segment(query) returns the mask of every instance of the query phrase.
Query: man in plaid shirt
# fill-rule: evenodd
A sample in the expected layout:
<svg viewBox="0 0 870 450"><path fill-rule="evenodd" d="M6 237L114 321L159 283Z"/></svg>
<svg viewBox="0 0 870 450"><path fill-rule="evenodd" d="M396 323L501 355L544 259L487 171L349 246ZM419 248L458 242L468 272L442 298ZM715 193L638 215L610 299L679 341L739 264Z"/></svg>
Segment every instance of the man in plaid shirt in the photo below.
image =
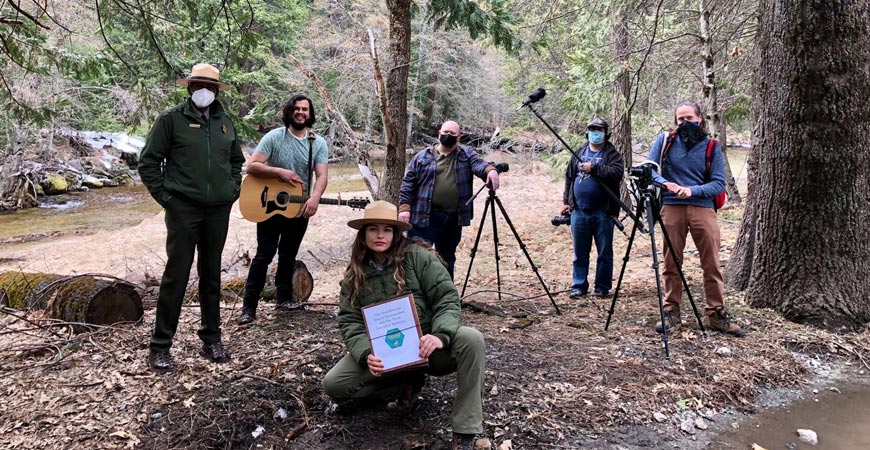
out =
<svg viewBox="0 0 870 450"><path fill-rule="evenodd" d="M460 132L459 124L454 121L445 121L439 132L439 143L421 150L409 162L400 190L398 220L411 223L413 227L408 233L409 237L420 237L434 244L436 250L446 262L449 274L453 279L456 249L461 238L461 227L469 225L473 214L473 205L464 204L472 197L472 175L479 176L491 189L497 190L499 186L498 173L494 166L482 160L472 148L459 144Z"/></svg>

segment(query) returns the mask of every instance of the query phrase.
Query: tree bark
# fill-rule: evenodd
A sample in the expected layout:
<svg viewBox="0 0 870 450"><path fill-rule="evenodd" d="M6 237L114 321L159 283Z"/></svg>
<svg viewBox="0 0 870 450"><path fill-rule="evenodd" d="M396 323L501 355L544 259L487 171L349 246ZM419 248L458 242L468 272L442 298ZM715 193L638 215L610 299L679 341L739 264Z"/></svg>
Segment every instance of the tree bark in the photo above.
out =
<svg viewBox="0 0 870 450"><path fill-rule="evenodd" d="M726 125L718 104L718 89L715 84L716 78L714 67L715 57L713 46L713 38L710 27L711 4L709 0L700 0L701 9L699 16L699 34L702 46L703 68L704 75L703 82L703 94L705 102L706 122L712 137L720 142L725 162L726 194L728 202L738 204L742 202L727 156Z"/></svg>
<svg viewBox="0 0 870 450"><path fill-rule="evenodd" d="M390 130L385 132L386 146L384 182L377 198L398 204L399 191L404 173L406 157L405 153L407 138L406 129L408 117L407 108L407 95L410 57L411 17L411 0L386 0L389 13L389 26L386 81L387 113L392 123Z"/></svg>
<svg viewBox="0 0 870 450"><path fill-rule="evenodd" d="M757 202L753 200L757 197L757 146L752 146L747 157L746 165L748 176L748 187L743 218L738 237L727 264L725 272L726 282L732 287L743 292L748 288L752 272L753 262L755 257L757 228Z"/></svg>
<svg viewBox="0 0 870 450"><path fill-rule="evenodd" d="M614 17L611 32L611 50L616 60L620 62L621 69L611 85L612 105L611 117L613 122L610 139L617 149L623 156L625 167L631 167L633 163L632 140L631 136L632 130L632 115L629 109L631 93L629 49L629 40L625 13L619 12ZM630 194L623 183L620 190L621 199L627 206L631 204Z"/></svg>
<svg viewBox="0 0 870 450"><path fill-rule="evenodd" d="M761 0L755 90L752 108L759 125L757 130L758 182L754 210L757 215L755 252L747 299L752 306L775 308L790 320L835 329L855 329L870 321L870 243L867 237L870 221L870 108L866 99L870 86L870 4L864 0L830 0L826 2L794 2L790 0Z"/></svg>

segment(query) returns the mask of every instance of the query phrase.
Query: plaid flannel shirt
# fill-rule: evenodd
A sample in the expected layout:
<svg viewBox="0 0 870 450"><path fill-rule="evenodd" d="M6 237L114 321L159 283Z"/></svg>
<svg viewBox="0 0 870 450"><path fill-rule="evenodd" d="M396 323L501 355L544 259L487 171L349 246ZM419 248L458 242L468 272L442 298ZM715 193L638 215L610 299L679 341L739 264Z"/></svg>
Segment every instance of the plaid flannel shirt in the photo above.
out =
<svg viewBox="0 0 870 450"><path fill-rule="evenodd" d="M399 211L411 211L410 223L416 227L427 227L432 206L432 197L434 192L436 164L434 154L436 150L433 145L420 151L412 158L407 167L400 190L399 201ZM465 205L472 195L472 176L475 175L485 181L488 173L496 168L486 162L470 147L459 145L455 151L457 152L454 162L457 197L459 206L458 217L460 226L468 226L473 216L473 204Z"/></svg>

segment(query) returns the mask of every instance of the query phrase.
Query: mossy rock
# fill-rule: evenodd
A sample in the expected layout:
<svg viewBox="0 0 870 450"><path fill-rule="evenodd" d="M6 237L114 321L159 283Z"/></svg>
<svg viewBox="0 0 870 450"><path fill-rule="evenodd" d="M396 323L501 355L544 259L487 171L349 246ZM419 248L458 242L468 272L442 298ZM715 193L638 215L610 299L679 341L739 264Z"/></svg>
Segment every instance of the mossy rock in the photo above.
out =
<svg viewBox="0 0 870 450"><path fill-rule="evenodd" d="M67 192L69 188L69 184L63 175L59 174L53 174L46 177L41 184L44 190L47 195L52 195L59 194Z"/></svg>

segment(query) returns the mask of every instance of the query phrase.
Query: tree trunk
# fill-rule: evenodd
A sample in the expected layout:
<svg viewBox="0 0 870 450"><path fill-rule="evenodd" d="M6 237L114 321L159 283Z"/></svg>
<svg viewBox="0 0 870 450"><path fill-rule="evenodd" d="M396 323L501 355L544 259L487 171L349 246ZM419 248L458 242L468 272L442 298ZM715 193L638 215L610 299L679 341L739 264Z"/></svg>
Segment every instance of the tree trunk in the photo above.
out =
<svg viewBox="0 0 870 450"><path fill-rule="evenodd" d="M631 93L630 70L630 62L628 54L629 41L627 27L627 19L624 13L617 13L613 20L613 26L611 30L611 49L615 58L620 64L621 70L611 85L612 105L611 118L613 125L611 129L611 141L623 156L625 167L631 167L633 163L632 140L631 136L632 130L632 116L629 108ZM623 183L620 190L620 195L624 204L631 205L630 194Z"/></svg>
<svg viewBox="0 0 870 450"><path fill-rule="evenodd" d="M728 260L725 275L726 282L735 289L742 291L747 289L751 277L753 261L755 257L757 229L757 202L753 200L757 199L757 159L757 146L752 146L747 157L746 165L748 176L748 188L743 218L737 241Z"/></svg>
<svg viewBox="0 0 870 450"><path fill-rule="evenodd" d="M790 320L836 329L855 329L870 321L870 243L867 237L870 220L870 111L866 98L870 85L870 4L864 0L830 0L826 2L794 2L790 0L761 0L758 37L758 63L752 108L759 125L755 152L759 159L757 199L753 200L757 218L756 247L747 299L752 306L775 308Z"/></svg>
<svg viewBox="0 0 870 450"><path fill-rule="evenodd" d="M22 209L38 206L36 187L34 183L22 168L23 157L27 127L20 123L13 129L11 150L0 158L0 211Z"/></svg>
<svg viewBox="0 0 870 450"><path fill-rule="evenodd" d="M699 31L702 48L704 79L703 77L703 94L705 102L706 122L712 137L720 142L723 153L725 165L726 193L728 202L739 204L742 200L736 185L727 155L726 148L726 125L718 105L718 94L715 82L715 73L714 69L715 57L713 47L713 37L710 30L710 23L711 5L709 0L701 0L701 8L699 16Z"/></svg>
<svg viewBox="0 0 870 450"><path fill-rule="evenodd" d="M0 274L1 303L17 309L44 309L49 317L67 322L75 322L74 331L79 332L88 329L84 324L107 325L122 322L134 322L140 320L143 314L143 307L141 298L132 285L116 279L106 280L93 275L81 275L66 277L61 275L36 273L6 272Z"/></svg>
<svg viewBox="0 0 870 450"><path fill-rule="evenodd" d="M386 147L384 179L378 198L397 204L406 161L405 155L407 138L406 130L408 117L407 108L407 99L410 53L411 21L411 0L386 0L389 13L389 26L386 81L387 113L392 122L392 128L385 133Z"/></svg>

